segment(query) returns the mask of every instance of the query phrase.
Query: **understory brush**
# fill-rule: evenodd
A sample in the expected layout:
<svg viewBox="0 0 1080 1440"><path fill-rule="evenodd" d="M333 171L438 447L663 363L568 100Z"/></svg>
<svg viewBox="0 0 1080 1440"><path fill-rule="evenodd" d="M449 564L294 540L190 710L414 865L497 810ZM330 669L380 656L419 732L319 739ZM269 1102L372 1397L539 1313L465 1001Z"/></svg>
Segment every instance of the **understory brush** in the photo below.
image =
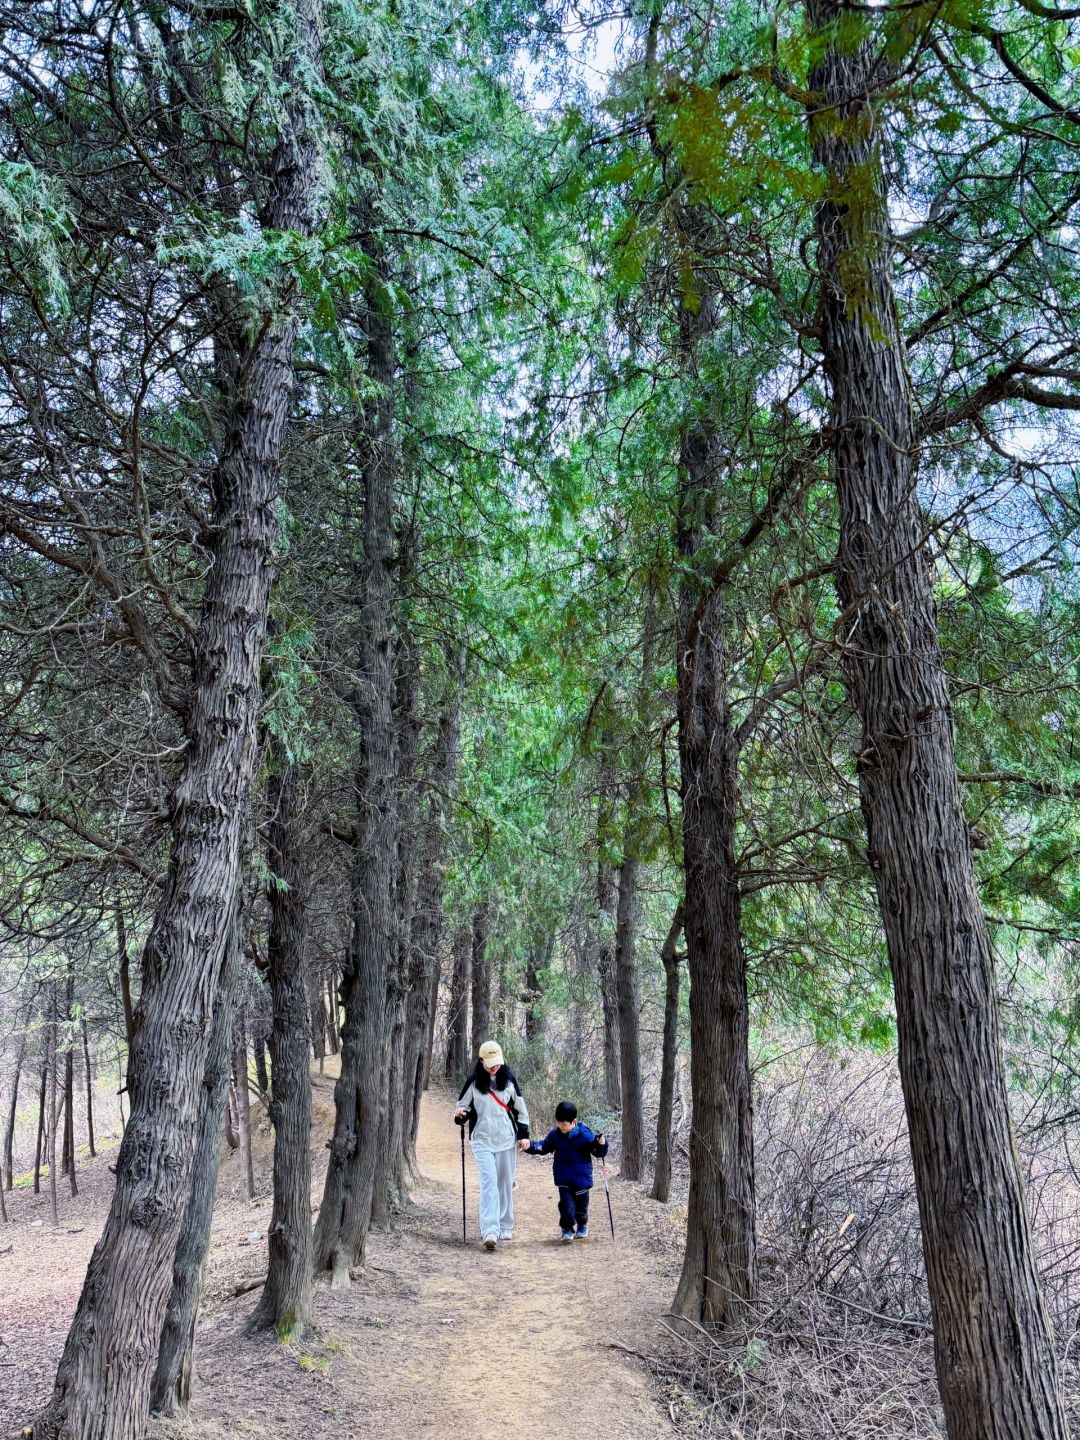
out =
<svg viewBox="0 0 1080 1440"><path fill-rule="evenodd" d="M662 1352L651 1358L670 1411L684 1433L721 1435L733 1440L945 1440L937 1390L930 1311L902 1096L894 1056L834 1056L809 1046L759 1067L755 1127L760 1285L757 1303L738 1325L721 1333L666 1320ZM1080 1426L1080 1243L1080 1185L1071 1163L1062 1097L1045 1085L1034 1102L1027 1094L1014 1096L1018 1141L1046 1297L1057 1339L1063 1389L1072 1428Z"/></svg>

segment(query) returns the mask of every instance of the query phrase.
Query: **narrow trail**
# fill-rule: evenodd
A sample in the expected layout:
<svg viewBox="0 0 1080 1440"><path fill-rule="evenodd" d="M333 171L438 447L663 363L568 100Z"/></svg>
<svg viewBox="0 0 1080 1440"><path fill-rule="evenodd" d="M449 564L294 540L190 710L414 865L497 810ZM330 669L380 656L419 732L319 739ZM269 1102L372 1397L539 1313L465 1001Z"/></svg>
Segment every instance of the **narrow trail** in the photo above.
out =
<svg viewBox="0 0 1080 1440"><path fill-rule="evenodd" d="M317 1334L301 1352L243 1337L241 1312L251 1309L246 1299L226 1301L200 1328L198 1398L188 1421L163 1433L208 1439L235 1433L299 1437L322 1423L337 1440L367 1440L376 1433L430 1433L444 1440L540 1440L579 1440L583 1434L607 1440L650 1440L673 1433L666 1413L653 1401L645 1369L610 1344L636 1345L670 1297L672 1281L658 1270L656 1237L642 1232L646 1204L634 1187L616 1186L617 1244L613 1247L601 1186L594 1197L595 1239L560 1245L550 1159L519 1157L514 1238L492 1256L481 1248L477 1226L477 1188L471 1155L466 1155L468 1246L462 1243L460 1142L450 1094L434 1090L424 1097L418 1147L421 1180L392 1232L370 1236L368 1268L348 1292L317 1290ZM313 1134L331 1132L333 1077L314 1078ZM316 1145L320 1173L325 1150Z"/></svg>
<svg viewBox="0 0 1080 1440"><path fill-rule="evenodd" d="M265 1272L265 1225L269 1217L269 1126L263 1125L255 1143L260 1199L251 1207L240 1197L238 1157L224 1154L197 1345L194 1401L188 1417L152 1426L154 1440L222 1440L226 1435L296 1440L318 1432L337 1440L371 1440L375 1435L421 1433L447 1440L582 1440L650 1440L675 1433L666 1410L654 1400L645 1367L612 1345L653 1349L654 1325L672 1296L680 1230L678 1211L646 1201L639 1187L613 1181L617 1242L613 1246L598 1166L588 1241L560 1244L550 1158L519 1156L515 1237L490 1256L478 1242L476 1170L466 1154L469 1245L462 1245L460 1144L450 1094L434 1090L424 1098L418 1149L421 1180L392 1230L371 1236L367 1268L347 1292L317 1289L315 1332L294 1346L244 1333L258 1292L236 1295L237 1284ZM0 1369L0 1435L14 1434L44 1400L108 1201L108 1157L88 1168L86 1194L65 1206L60 1232L28 1224L44 1210L45 1197L20 1199L15 1252L0 1262L8 1324L0 1324L3 1360L22 1374L3 1403L12 1368ZM325 1076L313 1075L313 1203L318 1203L333 1112L333 1074L329 1063Z"/></svg>
<svg viewBox="0 0 1080 1440"><path fill-rule="evenodd" d="M608 1343L614 1339L630 1345L663 1306L660 1282L644 1262L622 1215L614 1246L601 1186L594 1193L589 1238L566 1247L560 1243L550 1159L519 1156L514 1239L492 1256L478 1248L476 1185L470 1154L465 1157L470 1247L461 1244L460 1203L460 1144L456 1128L449 1124L450 1096L427 1096L421 1127L419 1158L426 1181L421 1198L425 1221L411 1233L420 1282L416 1308L409 1320L414 1343L427 1349L427 1387L442 1414L429 1423L462 1440L493 1434L575 1440L584 1432L613 1439L669 1435L671 1426L652 1402L644 1373Z"/></svg>

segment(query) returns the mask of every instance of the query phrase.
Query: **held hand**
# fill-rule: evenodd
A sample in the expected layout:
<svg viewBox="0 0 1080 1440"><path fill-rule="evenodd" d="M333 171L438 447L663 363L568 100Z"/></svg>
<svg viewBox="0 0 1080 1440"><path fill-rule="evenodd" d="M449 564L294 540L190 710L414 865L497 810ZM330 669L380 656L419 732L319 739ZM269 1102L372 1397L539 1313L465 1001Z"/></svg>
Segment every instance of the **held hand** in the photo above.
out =
<svg viewBox="0 0 1080 1440"><path fill-rule="evenodd" d="M518 1148L523 1152L527 1152L530 1147L530 1141L527 1139L520 1139L518 1142Z"/></svg>

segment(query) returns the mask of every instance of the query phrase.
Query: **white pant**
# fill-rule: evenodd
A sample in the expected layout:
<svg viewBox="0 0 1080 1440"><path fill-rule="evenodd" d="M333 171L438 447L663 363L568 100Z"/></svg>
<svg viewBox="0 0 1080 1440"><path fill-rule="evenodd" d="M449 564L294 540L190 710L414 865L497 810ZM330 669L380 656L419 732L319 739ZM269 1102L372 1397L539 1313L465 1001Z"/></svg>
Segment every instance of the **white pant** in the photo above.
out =
<svg viewBox="0 0 1080 1440"><path fill-rule="evenodd" d="M481 1239L509 1237L514 1225L513 1186L516 1170L516 1146L510 1149L494 1152L474 1148L473 1152L479 1178L479 1206Z"/></svg>

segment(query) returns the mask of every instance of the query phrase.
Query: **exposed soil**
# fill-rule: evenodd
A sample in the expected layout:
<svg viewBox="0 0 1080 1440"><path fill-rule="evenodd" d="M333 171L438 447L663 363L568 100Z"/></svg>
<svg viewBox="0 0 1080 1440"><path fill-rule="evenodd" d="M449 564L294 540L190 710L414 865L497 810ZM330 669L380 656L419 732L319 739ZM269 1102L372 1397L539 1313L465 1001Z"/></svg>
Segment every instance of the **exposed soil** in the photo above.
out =
<svg viewBox="0 0 1080 1440"><path fill-rule="evenodd" d="M617 1346L647 1349L657 1320L673 1293L683 1213L648 1202L639 1187L612 1179L617 1241L613 1242L598 1168L588 1240L560 1245L550 1159L519 1157L515 1237L491 1256L478 1244L475 1172L467 1155L468 1247L462 1243L460 1146L450 1097L434 1091L424 1099L419 1149L422 1178L393 1231L371 1237L368 1267L348 1291L317 1290L315 1334L293 1346L243 1333L259 1292L234 1296L237 1284L264 1270L271 1135L264 1120L256 1137L256 1159L263 1191L252 1207L240 1195L237 1156L224 1156L198 1341L196 1399L186 1420L154 1426L157 1440L240 1435L288 1440L322 1431L338 1440L425 1431L449 1440L601 1437L605 1440L648 1440L673 1433L669 1413L658 1404L645 1369ZM51 1227L48 1197L17 1191L9 1200L14 1223L0 1229L0 1243L13 1243L13 1253L0 1256L0 1434L16 1433L46 1398L91 1251L105 1218L112 1182L107 1153L81 1171L82 1194L60 1200L60 1228ZM330 1062L325 1077L314 1076L314 1204L318 1201L331 1121L333 1079Z"/></svg>

